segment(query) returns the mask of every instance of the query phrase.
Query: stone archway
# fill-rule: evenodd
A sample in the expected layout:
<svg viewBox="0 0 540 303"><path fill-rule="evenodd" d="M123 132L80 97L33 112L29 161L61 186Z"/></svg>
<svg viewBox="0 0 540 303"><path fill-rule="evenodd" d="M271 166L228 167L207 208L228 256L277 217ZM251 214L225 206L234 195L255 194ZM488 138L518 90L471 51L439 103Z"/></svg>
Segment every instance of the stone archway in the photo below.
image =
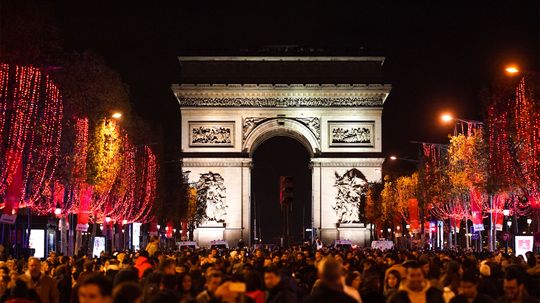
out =
<svg viewBox="0 0 540 303"><path fill-rule="evenodd" d="M343 216L336 212L336 203L343 197L339 195L339 180L353 169L360 171L368 182L381 181L382 151L382 117L383 105L392 88L389 84L375 84L385 58L379 57L179 57L182 67L182 84L171 86L180 106L181 118L181 148L180 155L183 171L190 171L188 181L193 184L210 173L221 177L226 214L223 222L205 222L197 228L197 240L201 246L207 246L211 240L224 239L234 246L241 237L248 244L251 238L251 172L253 154L257 147L270 138L278 136L290 137L302 144L308 152L311 160L312 208L312 221L318 235L327 243L337 239L349 239L358 245L369 245L366 230L370 226L370 222L343 222ZM254 79L268 83L249 84ZM234 84L234 79L241 80L240 84Z"/></svg>
<svg viewBox="0 0 540 303"><path fill-rule="evenodd" d="M249 132L243 144L243 151L249 154L250 158L254 155L252 154L261 143L272 137L281 136L289 137L294 139L301 143L309 151L311 159L320 152L320 144L318 139L311 129L302 123L293 118L275 118L262 123Z"/></svg>

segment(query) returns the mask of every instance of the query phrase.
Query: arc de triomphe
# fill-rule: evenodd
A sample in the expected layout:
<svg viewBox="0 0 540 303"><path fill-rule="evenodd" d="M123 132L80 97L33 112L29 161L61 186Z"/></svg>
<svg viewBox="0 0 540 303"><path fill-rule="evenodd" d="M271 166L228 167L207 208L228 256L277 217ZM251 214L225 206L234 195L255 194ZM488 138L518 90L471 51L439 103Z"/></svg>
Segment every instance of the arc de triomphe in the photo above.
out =
<svg viewBox="0 0 540 303"><path fill-rule="evenodd" d="M184 171L189 171L189 182L198 188L198 199L206 204L203 210L204 219L194 232L198 245L208 245L211 240L223 239L234 245L240 238L250 244L254 236L251 230L251 163L253 153L261 143L274 136L288 136L301 143L311 155L312 189L312 225L321 239L326 242L338 239L349 239L360 245L369 245L369 224L363 221L361 203L366 183L381 181L382 151L382 112L384 102L391 90L391 85L380 83L383 57L251 57L179 57L181 68L181 83L171 87L181 107L181 156Z"/></svg>

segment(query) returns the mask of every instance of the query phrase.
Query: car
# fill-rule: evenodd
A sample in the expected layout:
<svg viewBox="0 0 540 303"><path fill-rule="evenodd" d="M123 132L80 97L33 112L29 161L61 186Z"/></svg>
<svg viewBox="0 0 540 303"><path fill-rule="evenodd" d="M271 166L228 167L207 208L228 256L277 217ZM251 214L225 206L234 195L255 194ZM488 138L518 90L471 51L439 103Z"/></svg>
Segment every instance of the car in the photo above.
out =
<svg viewBox="0 0 540 303"><path fill-rule="evenodd" d="M191 250L199 248L198 247L197 242L193 241L179 241L181 242L177 242L177 243L179 250L182 250L191 249Z"/></svg>
<svg viewBox="0 0 540 303"><path fill-rule="evenodd" d="M210 242L210 248L213 249L217 249L219 250L224 249L228 249L229 247L228 242L223 240L214 240Z"/></svg>
<svg viewBox="0 0 540 303"><path fill-rule="evenodd" d="M353 247L353 245L352 241L348 240L334 240L331 245L332 248L334 248L342 250L351 250Z"/></svg>

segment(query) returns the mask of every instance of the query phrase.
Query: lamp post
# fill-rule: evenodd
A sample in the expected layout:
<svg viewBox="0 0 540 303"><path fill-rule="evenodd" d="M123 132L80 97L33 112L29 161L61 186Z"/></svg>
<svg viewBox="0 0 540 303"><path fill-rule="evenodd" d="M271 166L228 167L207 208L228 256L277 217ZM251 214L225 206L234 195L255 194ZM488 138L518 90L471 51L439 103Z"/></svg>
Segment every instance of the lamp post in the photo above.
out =
<svg viewBox="0 0 540 303"><path fill-rule="evenodd" d="M508 229L508 233L510 233L510 229L512 225L512 222L510 218L509 218L507 222ZM508 243L508 238L510 237L507 237L506 242L506 246L505 253L508 254L508 248L509 244Z"/></svg>

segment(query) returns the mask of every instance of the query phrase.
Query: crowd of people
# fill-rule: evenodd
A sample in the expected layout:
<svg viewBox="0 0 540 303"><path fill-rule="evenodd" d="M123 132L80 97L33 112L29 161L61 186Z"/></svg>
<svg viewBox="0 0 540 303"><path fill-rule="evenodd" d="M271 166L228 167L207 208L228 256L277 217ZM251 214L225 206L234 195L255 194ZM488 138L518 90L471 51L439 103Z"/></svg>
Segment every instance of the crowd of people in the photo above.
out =
<svg viewBox="0 0 540 303"><path fill-rule="evenodd" d="M412 303L438 303L539 302L540 292L540 255L531 252L524 256L509 256L502 253L477 253L470 251L383 251L359 248L344 250L308 245L285 248L276 247L268 248L201 249L174 251L160 250L159 241L154 240L144 250L133 252L126 251L92 258L87 256L62 256L52 252L44 261L30 256L28 260L5 258L0 261L0 302L83 303L144 303L175 302L188 303L235 302L276 303L315 302Z"/></svg>

